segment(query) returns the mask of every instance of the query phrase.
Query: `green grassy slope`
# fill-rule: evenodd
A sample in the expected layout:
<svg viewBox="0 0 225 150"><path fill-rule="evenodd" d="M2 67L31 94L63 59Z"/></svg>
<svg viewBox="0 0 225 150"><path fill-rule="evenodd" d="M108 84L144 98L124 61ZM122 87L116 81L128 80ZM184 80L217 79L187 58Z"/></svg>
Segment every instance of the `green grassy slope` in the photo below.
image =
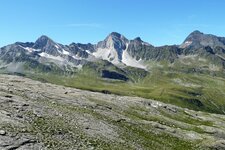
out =
<svg viewBox="0 0 225 150"><path fill-rule="evenodd" d="M60 75L49 73L48 74L44 73L27 74L26 76L34 79L66 86L93 91L122 95L137 96L146 98L153 99L183 107L198 110L217 113L225 113L225 79L218 77L214 77L209 75L201 74L192 74L178 72L174 71L170 71L165 69L153 69L145 78L138 77L134 80L126 81L114 80L101 78L96 72L96 70L88 68L85 68L72 75Z"/></svg>
<svg viewBox="0 0 225 150"><path fill-rule="evenodd" d="M123 68L119 68L106 61L98 61L100 62L90 63L84 66L81 70L72 68L67 68L66 72L56 66L46 66L42 65L34 66L31 64L26 64L24 68L24 72L19 74L33 79L76 88L98 92L118 94L118 95L137 96L152 99L191 109L204 111L218 113L225 113L225 78L223 78L223 72L215 73L190 71L192 66L186 67L177 62L172 67L166 62L162 62L161 64L153 63L152 64L149 72L143 71L145 70L129 67ZM127 81L102 78L102 70L106 70L111 72L115 72L130 79ZM1 73L7 73L6 71ZM214 75L218 74L218 76Z"/></svg>

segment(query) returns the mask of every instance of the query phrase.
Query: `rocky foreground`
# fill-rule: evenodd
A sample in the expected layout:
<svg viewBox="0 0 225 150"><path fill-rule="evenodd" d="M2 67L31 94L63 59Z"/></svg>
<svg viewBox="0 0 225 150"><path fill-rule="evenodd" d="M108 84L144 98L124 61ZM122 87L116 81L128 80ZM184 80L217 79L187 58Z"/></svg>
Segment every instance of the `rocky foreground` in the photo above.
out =
<svg viewBox="0 0 225 150"><path fill-rule="evenodd" d="M220 115L194 111L155 101L136 97L129 97L90 92L36 81L22 77L6 75L0 75L0 150L28 150L63 149L67 150L71 149L225 149L225 115Z"/></svg>

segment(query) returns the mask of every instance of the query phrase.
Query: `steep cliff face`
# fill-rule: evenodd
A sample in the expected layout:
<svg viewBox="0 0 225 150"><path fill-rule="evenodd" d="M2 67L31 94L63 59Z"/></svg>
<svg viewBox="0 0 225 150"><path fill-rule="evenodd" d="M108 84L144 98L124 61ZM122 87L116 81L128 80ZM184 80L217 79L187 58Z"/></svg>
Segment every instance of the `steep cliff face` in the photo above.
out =
<svg viewBox="0 0 225 150"><path fill-rule="evenodd" d="M96 47L96 52L93 53L93 54L95 57L110 61L111 62L115 64L119 64L121 62L122 58L123 51L126 50L127 47L129 42L124 36L118 33L114 32L111 33L111 34L107 36L107 38L103 41L99 42Z"/></svg>

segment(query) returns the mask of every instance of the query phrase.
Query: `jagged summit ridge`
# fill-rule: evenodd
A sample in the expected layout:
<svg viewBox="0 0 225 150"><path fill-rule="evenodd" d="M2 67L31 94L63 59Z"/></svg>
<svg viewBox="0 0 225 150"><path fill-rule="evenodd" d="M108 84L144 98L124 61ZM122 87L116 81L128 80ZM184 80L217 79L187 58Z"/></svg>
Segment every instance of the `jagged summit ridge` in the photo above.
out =
<svg viewBox="0 0 225 150"><path fill-rule="evenodd" d="M208 46L214 48L219 46L220 47L225 47L225 41L224 43L225 39L225 38L221 37L218 37L214 35L210 34L205 34L197 30L193 32L185 39L185 41L181 44L181 48L186 48L190 46L195 49L201 48L202 47L206 47Z"/></svg>
<svg viewBox="0 0 225 150"><path fill-rule="evenodd" d="M42 48L46 46L47 45L51 44L55 44L55 42L48 37L49 36L43 35L42 36L38 38L34 44L34 46L32 47L39 49L37 48Z"/></svg>
<svg viewBox="0 0 225 150"><path fill-rule="evenodd" d="M96 51L93 53L95 57L103 59L111 62L114 64L121 64L121 63L126 65L129 66L144 68L146 68L141 64L140 63L142 62L137 62L137 60L131 56L127 50L132 42L132 41L142 45L143 44L144 44L148 45L148 43L144 42L139 38L138 38L134 40L128 40L125 36L120 34L121 33L113 32L107 36L104 41L99 42L97 45Z"/></svg>
<svg viewBox="0 0 225 150"><path fill-rule="evenodd" d="M96 44L87 44L73 43L69 45L63 45L54 41L46 35L41 36L34 42L28 42L24 43L20 42L3 47L0 52L0 59L4 61L2 62L7 64L13 62L26 61L27 59L31 59L39 62L40 63L55 63L60 64L60 66L68 65L77 66L81 66L86 63L91 61L101 60L105 60L119 67L123 66L128 66L147 69L145 64L148 64L148 61L156 61L158 62L166 60L170 63L172 63L181 58L191 55L197 56L206 59L212 63L223 64L225 59L225 38L209 34L205 34L197 30L189 35L181 45L155 47L144 41L139 37L132 40L130 40L123 35L119 33L115 32L110 33L104 40L99 42ZM19 58L15 59L15 56Z"/></svg>
<svg viewBox="0 0 225 150"><path fill-rule="evenodd" d="M117 49L126 49L126 44L129 42L127 38L124 36L116 32L113 32L107 36L104 41L99 42L97 45L98 48L109 48L114 49L112 48Z"/></svg>

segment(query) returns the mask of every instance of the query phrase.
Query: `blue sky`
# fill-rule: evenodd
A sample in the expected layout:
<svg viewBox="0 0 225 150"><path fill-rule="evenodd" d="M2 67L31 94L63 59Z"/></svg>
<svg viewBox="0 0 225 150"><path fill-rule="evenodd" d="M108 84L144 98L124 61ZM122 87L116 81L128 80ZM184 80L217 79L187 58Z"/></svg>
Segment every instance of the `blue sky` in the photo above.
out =
<svg viewBox="0 0 225 150"><path fill-rule="evenodd" d="M57 42L65 44L70 44L71 42L92 43L102 40L111 32L116 31L126 36L127 38L132 39L139 36L144 40L156 46L169 44L180 44L186 37L189 33L195 30L199 30L205 33L215 34L221 36L225 36L225 21L224 17L225 13L225 0L139 0L0 0L0 46L6 45L18 41L34 41L42 35L47 35Z"/></svg>

